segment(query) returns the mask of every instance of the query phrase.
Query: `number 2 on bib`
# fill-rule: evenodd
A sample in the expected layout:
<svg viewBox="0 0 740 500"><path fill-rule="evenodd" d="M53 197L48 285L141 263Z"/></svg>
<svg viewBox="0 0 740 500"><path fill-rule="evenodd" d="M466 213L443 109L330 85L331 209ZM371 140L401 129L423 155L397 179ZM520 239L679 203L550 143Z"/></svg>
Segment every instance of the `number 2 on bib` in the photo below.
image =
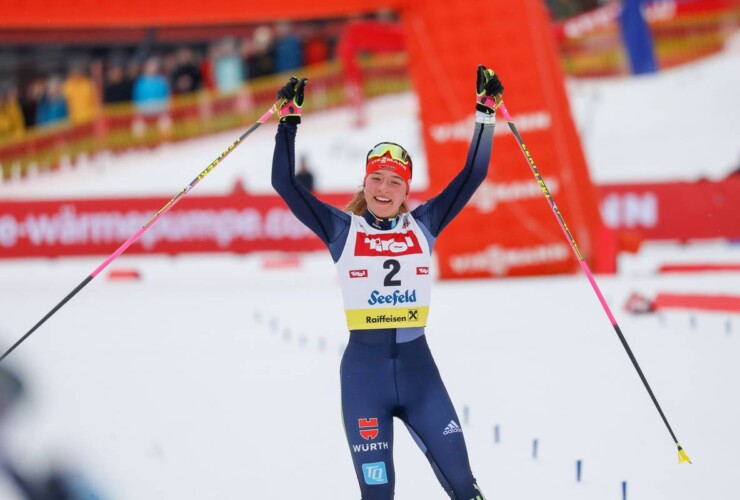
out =
<svg viewBox="0 0 740 500"><path fill-rule="evenodd" d="M393 279L400 270L401 266L397 260L393 259L388 259L383 264L383 269L390 269L390 272L386 276L384 280L384 286L390 287L393 286L401 286L401 281Z"/></svg>

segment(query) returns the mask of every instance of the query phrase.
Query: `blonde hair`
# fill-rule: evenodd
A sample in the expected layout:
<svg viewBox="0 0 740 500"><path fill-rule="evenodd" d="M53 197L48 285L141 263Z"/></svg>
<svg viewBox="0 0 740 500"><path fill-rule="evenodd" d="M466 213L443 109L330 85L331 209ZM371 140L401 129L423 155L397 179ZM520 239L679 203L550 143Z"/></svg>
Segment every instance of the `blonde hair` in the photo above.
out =
<svg viewBox="0 0 740 500"><path fill-rule="evenodd" d="M354 193L353 197L345 207L345 212L351 212L356 215L363 215L367 209L367 203L364 192L364 188L360 187L358 191ZM399 208L398 214L409 212L409 208L405 199Z"/></svg>

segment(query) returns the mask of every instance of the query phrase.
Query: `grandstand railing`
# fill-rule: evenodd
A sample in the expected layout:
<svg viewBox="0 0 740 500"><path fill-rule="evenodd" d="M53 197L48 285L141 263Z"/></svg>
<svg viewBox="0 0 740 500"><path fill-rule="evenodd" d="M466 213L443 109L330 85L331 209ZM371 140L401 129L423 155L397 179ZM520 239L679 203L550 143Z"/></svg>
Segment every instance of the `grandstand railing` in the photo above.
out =
<svg viewBox="0 0 740 500"><path fill-rule="evenodd" d="M154 147L164 142L175 142L223 131L242 128L251 124L275 101L276 90L287 80L290 74L278 74L249 80L238 92L222 95L206 90L173 98L165 116L169 123L168 127L159 127L157 117L143 118L138 114L131 103L104 105L94 122L78 125L64 124L29 130L23 138L0 144L0 166L3 180L24 177L92 157L102 152L118 152L139 148ZM410 86L407 69L407 57L405 53L393 53L360 57L365 96L371 97L408 90ZM341 67L337 61L301 68L300 74L308 77L311 82L312 99L308 100L304 112L343 106L349 103Z"/></svg>
<svg viewBox="0 0 740 500"><path fill-rule="evenodd" d="M283 74L249 80L238 93L223 95L204 91L172 99L167 116L172 128L163 133L150 119L137 136L134 131L137 114L131 104L104 106L95 122L74 126L67 124L27 131L23 138L0 143L0 180L26 177L40 171L53 169L105 151L116 152L145 147L154 147L166 141L172 142L243 127L252 123L274 101L275 90L281 86L289 75ZM689 62L719 52L734 38L740 37L740 3L736 0L660 0L652 3L647 11L647 19L653 35L659 68L664 69ZM568 76L585 77L628 75L629 67L620 37L618 22L620 2L614 2L556 24L554 28L561 52L564 71ZM362 56L361 63L365 96L370 97L407 90L412 87L407 70L407 55L403 52ZM336 60L325 64L302 68L300 73L310 77L312 98L306 103L306 112L351 104L341 66Z"/></svg>

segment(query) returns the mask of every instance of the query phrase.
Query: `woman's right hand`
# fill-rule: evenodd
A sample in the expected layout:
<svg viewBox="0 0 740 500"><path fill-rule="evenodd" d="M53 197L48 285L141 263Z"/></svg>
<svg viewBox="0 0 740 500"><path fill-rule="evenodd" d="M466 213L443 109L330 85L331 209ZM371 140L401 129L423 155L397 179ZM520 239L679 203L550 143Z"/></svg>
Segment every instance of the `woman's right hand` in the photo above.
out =
<svg viewBox="0 0 740 500"><path fill-rule="evenodd" d="M309 80L305 78L299 79L293 75L289 80L277 93L277 99L286 99L278 111L280 122L297 124L301 122L301 113L304 102L304 90Z"/></svg>

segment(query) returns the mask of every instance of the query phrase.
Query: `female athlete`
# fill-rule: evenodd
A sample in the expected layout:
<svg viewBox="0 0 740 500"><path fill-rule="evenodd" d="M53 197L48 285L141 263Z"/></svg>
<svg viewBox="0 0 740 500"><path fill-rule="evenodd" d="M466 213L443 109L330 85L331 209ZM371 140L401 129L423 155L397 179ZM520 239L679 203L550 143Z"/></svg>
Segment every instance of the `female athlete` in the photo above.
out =
<svg viewBox="0 0 740 500"><path fill-rule="evenodd" d="M363 184L344 211L323 203L298 183L295 176L295 139L305 96L306 79L292 78L277 94L286 100L278 113L280 119L273 158L272 185L299 220L316 233L328 248L338 270L349 332L349 341L341 362L341 398L344 426L363 500L391 500L394 495L395 473L393 463L393 417L400 418L429 461L443 488L453 500L484 500L472 472L460 422L427 344L425 330L430 304L432 250L437 237L465 205L486 176L492 148L497 98L503 91L503 86L492 70L480 65L477 70L477 93L475 127L464 167L440 194L412 210L406 205L414 168L411 157L403 147L391 142L381 142L370 149L366 158Z"/></svg>

